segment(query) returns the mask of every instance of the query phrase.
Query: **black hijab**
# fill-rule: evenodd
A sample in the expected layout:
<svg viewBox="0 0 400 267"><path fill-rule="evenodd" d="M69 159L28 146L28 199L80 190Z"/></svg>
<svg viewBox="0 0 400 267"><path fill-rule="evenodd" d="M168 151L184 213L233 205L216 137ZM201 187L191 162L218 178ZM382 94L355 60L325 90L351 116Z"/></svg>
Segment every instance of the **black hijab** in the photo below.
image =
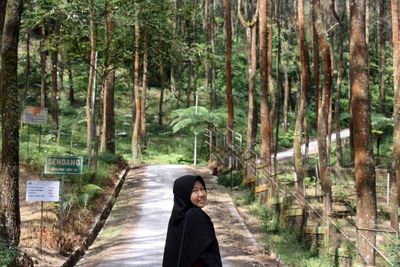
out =
<svg viewBox="0 0 400 267"><path fill-rule="evenodd" d="M218 245L213 225L208 215L200 208L194 206L190 199L194 184L196 180L200 182L206 190L205 182L201 176L185 175L175 180L173 188L174 198L174 204L169 222L163 260L163 267L190 267L195 263L201 261L203 265L209 267L222 266L220 256Z"/></svg>

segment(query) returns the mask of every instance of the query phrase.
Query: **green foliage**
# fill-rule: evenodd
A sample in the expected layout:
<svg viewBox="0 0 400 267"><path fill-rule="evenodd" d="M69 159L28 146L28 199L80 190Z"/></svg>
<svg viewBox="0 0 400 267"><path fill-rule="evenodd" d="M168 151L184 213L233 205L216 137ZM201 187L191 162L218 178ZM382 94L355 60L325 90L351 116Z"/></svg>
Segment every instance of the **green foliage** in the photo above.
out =
<svg viewBox="0 0 400 267"><path fill-rule="evenodd" d="M398 237L394 236L390 239L390 240L385 247L385 249L389 256L389 258L391 261L391 262L395 263L395 266L399 267L400 265L400 240Z"/></svg>
<svg viewBox="0 0 400 267"><path fill-rule="evenodd" d="M16 247L9 249L5 248L0 242L0 266L12 266L14 265L18 255L18 251Z"/></svg>
<svg viewBox="0 0 400 267"><path fill-rule="evenodd" d="M91 200L95 198L95 196L103 189L97 185L93 184L86 184L83 188L81 194L81 200L83 204L83 207L86 209Z"/></svg>
<svg viewBox="0 0 400 267"><path fill-rule="evenodd" d="M196 112L196 108L197 107L193 106L185 109L178 109L173 111L171 115L172 119L171 124L173 133L183 130L188 130L199 133L203 133L208 126L217 127L215 128L222 127L226 120L226 110L222 109L210 111L206 107L198 106L197 109L197 115Z"/></svg>
<svg viewBox="0 0 400 267"><path fill-rule="evenodd" d="M239 205L249 205L255 201L255 195L252 188L250 187L242 187L240 191L236 192L232 192L234 193L233 196L234 202L238 204Z"/></svg>
<svg viewBox="0 0 400 267"><path fill-rule="evenodd" d="M243 178L239 171L231 171L218 176L217 183L226 187L234 187L242 185L243 181Z"/></svg>
<svg viewBox="0 0 400 267"><path fill-rule="evenodd" d="M382 114L376 113L372 113L371 117L372 133L377 136L385 134L385 135L389 135L393 132L394 122L393 118L389 118L385 116Z"/></svg>

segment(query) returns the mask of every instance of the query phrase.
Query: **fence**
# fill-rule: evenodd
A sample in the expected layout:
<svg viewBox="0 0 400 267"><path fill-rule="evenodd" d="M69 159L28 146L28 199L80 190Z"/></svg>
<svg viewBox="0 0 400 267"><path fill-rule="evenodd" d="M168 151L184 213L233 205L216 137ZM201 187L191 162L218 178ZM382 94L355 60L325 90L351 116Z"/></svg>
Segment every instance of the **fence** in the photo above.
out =
<svg viewBox="0 0 400 267"><path fill-rule="evenodd" d="M392 238L398 241L398 233L388 225L387 220L382 216L378 217L377 229L357 229L355 218L356 213L355 206L356 201L353 169L344 169L328 168L328 173L331 177L333 204L333 215L327 215L322 204L323 195L319 182L318 167L316 166L308 170L302 190L296 187L296 174L290 165L277 162L268 168L255 151L245 151L242 146L242 136L231 129L227 129L232 135L232 144L228 145L226 141L226 133L213 129L208 129L206 133L207 143L210 149L210 160L221 171L240 170L243 175L245 184L253 185L255 193L270 207L279 212L276 216L285 223L294 225L305 235L310 235L316 237L317 243L322 235L325 244L329 244L335 251L331 253L351 261L350 257L341 252L340 243L356 243L357 238L364 239L375 251L384 265L394 266L394 262L387 256L384 248ZM386 169L378 169L376 175L377 179L377 203L379 214L386 214L390 209L390 176ZM370 243L368 239L362 234L362 230L372 231L376 233L376 245Z"/></svg>

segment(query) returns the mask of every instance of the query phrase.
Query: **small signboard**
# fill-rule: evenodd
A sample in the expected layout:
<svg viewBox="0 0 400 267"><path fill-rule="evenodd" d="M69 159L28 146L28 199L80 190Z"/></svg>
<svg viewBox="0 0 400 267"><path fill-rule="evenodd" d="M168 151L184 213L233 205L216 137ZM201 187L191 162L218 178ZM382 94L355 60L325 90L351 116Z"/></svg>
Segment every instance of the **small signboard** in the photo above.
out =
<svg viewBox="0 0 400 267"><path fill-rule="evenodd" d="M45 169L44 173L47 174L82 174L83 161L83 157L69 156L48 156L46 159L45 165Z"/></svg>
<svg viewBox="0 0 400 267"><path fill-rule="evenodd" d="M34 202L41 201L54 202L58 202L59 200L59 192L60 182L58 181L45 181L33 180L29 180L27 181L26 190L26 200L29 201Z"/></svg>
<svg viewBox="0 0 400 267"><path fill-rule="evenodd" d="M23 123L30 124L39 125L43 125L47 124L47 108L43 108L35 106L27 106L24 108L23 117Z"/></svg>

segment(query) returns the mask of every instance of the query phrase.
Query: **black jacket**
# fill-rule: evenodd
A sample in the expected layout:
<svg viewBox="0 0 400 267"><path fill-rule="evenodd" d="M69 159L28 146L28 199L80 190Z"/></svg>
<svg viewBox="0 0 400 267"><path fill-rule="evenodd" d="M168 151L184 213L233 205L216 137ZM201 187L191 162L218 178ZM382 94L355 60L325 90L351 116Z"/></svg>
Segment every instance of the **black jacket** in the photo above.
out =
<svg viewBox="0 0 400 267"><path fill-rule="evenodd" d="M174 184L174 205L168 227L166 242L164 252L163 267L191 267L196 263L200 263L204 266L211 267L220 267L222 266L218 243L215 234L214 228L210 218L202 209L196 207L191 203L190 198L194 183L197 179L205 186L203 178L199 176L194 176L186 175L177 179Z"/></svg>

